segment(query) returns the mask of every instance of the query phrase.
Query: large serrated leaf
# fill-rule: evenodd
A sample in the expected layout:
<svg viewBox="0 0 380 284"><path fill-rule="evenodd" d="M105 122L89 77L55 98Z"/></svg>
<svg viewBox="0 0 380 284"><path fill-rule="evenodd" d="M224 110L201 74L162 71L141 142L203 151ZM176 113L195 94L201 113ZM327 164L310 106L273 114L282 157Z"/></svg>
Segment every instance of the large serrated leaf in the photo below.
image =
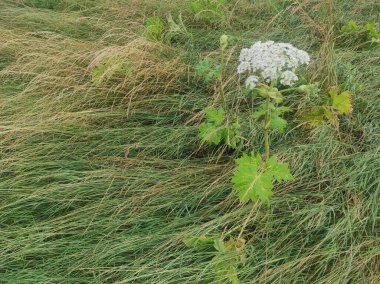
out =
<svg viewBox="0 0 380 284"><path fill-rule="evenodd" d="M351 97L351 93L347 91L343 92L340 94L338 94L338 90L334 88L329 91L329 93L331 97L331 102L332 106L338 113L339 114L344 114L348 115L351 114L352 110Z"/></svg>
<svg viewBox="0 0 380 284"><path fill-rule="evenodd" d="M322 106L314 106L304 111L299 115L299 119L307 124L308 127L315 127L324 123L326 118L325 113L325 108Z"/></svg>
<svg viewBox="0 0 380 284"><path fill-rule="evenodd" d="M205 111L207 122L203 123L199 126L199 133L198 137L204 141L206 141L210 144L217 145L221 143L224 138L226 134L226 129L223 125L225 118L225 113L223 108L207 108Z"/></svg>
<svg viewBox="0 0 380 284"><path fill-rule="evenodd" d="M270 173L278 182L284 181L288 181L293 180L293 177L290 171L287 163L279 163L276 156L271 156L267 162L267 166L266 171Z"/></svg>
<svg viewBox="0 0 380 284"><path fill-rule="evenodd" d="M281 133L283 133L287 125L287 121L279 116L274 112L271 117L270 124L270 128L276 130L277 130Z"/></svg>
<svg viewBox="0 0 380 284"><path fill-rule="evenodd" d="M288 181L293 178L287 164L278 163L276 156L270 158L265 164L259 155L254 155L253 152L249 155L244 153L242 157L236 159L237 168L236 168L232 178L233 188L237 192L241 202L245 202L249 200L255 201L259 199L263 202L268 202L273 193L273 180L282 181Z"/></svg>
<svg viewBox="0 0 380 284"><path fill-rule="evenodd" d="M225 112L223 108L207 108L205 111L206 119L207 117L208 122L213 123L218 126L222 124L224 122L225 116Z"/></svg>
<svg viewBox="0 0 380 284"><path fill-rule="evenodd" d="M263 202L267 202L272 194L273 185L270 176L266 174L262 168L262 160L260 155L256 155L256 157L252 151L251 156L244 153L242 157L237 159L236 160L237 167L234 173L232 178L233 188L237 191L239 198L243 203L249 200L255 201L258 199L262 200Z"/></svg>
<svg viewBox="0 0 380 284"><path fill-rule="evenodd" d="M201 140L206 141L210 144L217 145L222 141L224 132L224 128L219 127L212 123L202 123L199 127L199 134L198 136Z"/></svg>

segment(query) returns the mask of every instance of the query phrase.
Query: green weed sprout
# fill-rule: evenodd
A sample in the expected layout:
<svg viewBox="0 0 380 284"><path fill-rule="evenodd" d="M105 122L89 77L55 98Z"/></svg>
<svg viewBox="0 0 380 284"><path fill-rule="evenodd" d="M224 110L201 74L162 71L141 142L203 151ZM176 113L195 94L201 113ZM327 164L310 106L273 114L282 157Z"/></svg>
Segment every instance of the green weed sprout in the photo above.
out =
<svg viewBox="0 0 380 284"><path fill-rule="evenodd" d="M352 94L348 91L339 92L339 87L331 87L328 91L328 95L323 105L312 106L301 112L299 116L301 121L303 121L310 128L315 127L322 124L327 121L339 132L339 121L341 116L346 115L351 115L353 109L352 102Z"/></svg>
<svg viewBox="0 0 380 284"><path fill-rule="evenodd" d="M207 23L212 24L219 23L224 21L226 7L226 1L224 0L193 0L191 3L191 9L194 14L196 19Z"/></svg>
<svg viewBox="0 0 380 284"><path fill-rule="evenodd" d="M358 25L356 21L353 20L342 26L340 30L341 38L349 45L355 44L362 48L364 47L379 48L380 46L380 37L379 33L376 28L375 22L368 22L362 26Z"/></svg>
<svg viewBox="0 0 380 284"><path fill-rule="evenodd" d="M215 283L226 283L239 284L238 275L238 266L245 263L245 255L244 251L246 240L242 238L232 239L225 241L218 237L202 236L200 237L190 237L185 239L184 242L187 247L192 248L198 251L209 253L212 257L210 267L215 275L214 279Z"/></svg>
<svg viewBox="0 0 380 284"><path fill-rule="evenodd" d="M119 75L123 77L129 76L133 70L132 64L124 59L118 56L114 56L112 57L104 59L96 65L95 65L91 73L92 78L92 82L99 87L102 83L110 80L116 76Z"/></svg>
<svg viewBox="0 0 380 284"><path fill-rule="evenodd" d="M143 34L149 41L156 42L162 41L170 44L173 43L177 43L184 42L192 37L191 33L189 33L183 21L181 13L176 19L170 14L166 17L166 21L158 17L151 17L146 20Z"/></svg>

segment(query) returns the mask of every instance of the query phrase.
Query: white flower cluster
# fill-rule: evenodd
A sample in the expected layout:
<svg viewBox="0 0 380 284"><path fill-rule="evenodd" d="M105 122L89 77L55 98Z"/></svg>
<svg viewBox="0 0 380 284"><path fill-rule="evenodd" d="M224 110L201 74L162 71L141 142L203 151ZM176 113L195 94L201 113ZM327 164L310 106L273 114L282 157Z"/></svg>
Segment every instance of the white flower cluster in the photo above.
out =
<svg viewBox="0 0 380 284"><path fill-rule="evenodd" d="M242 48L239 59L238 73L241 74L247 72L250 74L256 74L248 77L246 81L246 86L251 89L255 88L256 84L261 78L267 83L276 80L280 80L281 85L291 86L299 79L295 73L297 68L302 65L308 65L310 61L310 58L307 52L296 48L293 45L285 43L276 43L272 41L264 42L258 41L249 48Z"/></svg>
<svg viewBox="0 0 380 284"><path fill-rule="evenodd" d="M259 77L257 76L252 75L247 78L245 83L246 87L250 89L254 89L255 88L258 81L259 81Z"/></svg>

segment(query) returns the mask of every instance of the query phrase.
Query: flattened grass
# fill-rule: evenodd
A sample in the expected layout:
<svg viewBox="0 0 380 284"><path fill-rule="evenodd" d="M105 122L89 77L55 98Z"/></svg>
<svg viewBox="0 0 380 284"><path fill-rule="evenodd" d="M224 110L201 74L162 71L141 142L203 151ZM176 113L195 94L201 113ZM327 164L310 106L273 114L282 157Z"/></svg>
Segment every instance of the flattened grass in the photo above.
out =
<svg viewBox="0 0 380 284"><path fill-rule="evenodd" d="M241 283L376 283L380 281L379 221L380 131L379 119L380 55L377 51L356 51L342 47L330 54L333 75L339 84L354 93L354 114L341 122L340 136L328 125L312 130L306 130L295 123L289 126L286 137L276 137L273 151L290 161L295 177L295 182L277 186L270 206L255 204L240 205L231 190L230 177L234 166L232 156L240 154L198 145L197 124L201 118L200 111L212 101L213 90L194 77L193 67L197 60L215 49L220 34L226 33L234 35L235 52L256 39L270 39L291 42L311 52L316 61L324 56L323 39L298 10L282 1L258 1L255 5L242 0L229 27L198 25L182 1L161 2L157 15L164 16L166 10L182 13L194 37L182 45L148 42L140 35L145 17L153 16L153 1L112 1L96 4L84 1L80 8L70 8L70 0L45 2L49 7L39 7L37 1L3 1L0 5L0 160L0 283L211 283L210 255L186 248L182 241L187 236L202 234L236 236L251 208L255 208L246 230L247 262L239 271ZM115 53L133 61L134 77L118 77L96 86L92 81L91 69L102 56ZM348 14L363 21L374 19L379 6L369 1L356 1L349 7L337 1L334 14L337 21ZM321 26L326 14L312 8L319 3L305 0L304 9ZM289 98L291 106L305 105L318 101L294 95ZM326 79L325 69L317 67L311 69L313 78ZM254 133L251 143L260 144L260 133ZM232 88L228 92L232 97L237 91Z"/></svg>

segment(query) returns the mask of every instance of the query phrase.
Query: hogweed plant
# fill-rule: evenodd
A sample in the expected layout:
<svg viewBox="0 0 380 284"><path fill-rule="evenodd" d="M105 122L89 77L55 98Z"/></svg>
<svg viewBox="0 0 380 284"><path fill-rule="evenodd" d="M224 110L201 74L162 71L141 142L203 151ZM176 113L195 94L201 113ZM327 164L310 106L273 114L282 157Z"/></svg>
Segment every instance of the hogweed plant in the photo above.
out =
<svg viewBox="0 0 380 284"><path fill-rule="evenodd" d="M216 63L209 58L203 60L196 65L195 70L198 75L203 76L206 82L213 82L214 86L214 98L221 101L222 106L218 108L213 107L209 107L205 110L206 122L201 124L199 128L199 133L198 137L203 141L213 145L218 145L223 142L228 146L234 149L240 148L241 137L239 121L236 115L235 115L229 111L228 103L226 99L224 90L225 86L224 77L225 63L225 51L228 45L228 36L223 34L220 38L220 49L221 51L220 62Z"/></svg>
<svg viewBox="0 0 380 284"><path fill-rule="evenodd" d="M380 35L378 31L374 22L370 22L366 23L362 26L358 25L356 21L353 20L342 26L340 30L340 34L338 35L338 39L340 44L344 44L348 46L355 46L355 44L357 48L372 48L376 49L380 48Z"/></svg>
<svg viewBox="0 0 380 284"><path fill-rule="evenodd" d="M316 127L325 123L325 122L329 122L334 129L339 133L339 125L340 119L343 115L347 116L351 115L353 110L352 101L352 94L348 91L340 92L338 87L331 87L328 91L328 96L326 96L324 104L310 107L300 113L299 117L301 121L305 123L307 127L311 128Z"/></svg>
<svg viewBox="0 0 380 284"><path fill-rule="evenodd" d="M310 59L308 53L286 43L276 43L272 41L264 42L258 41L249 48L243 48L240 53L237 71L238 75L244 78L246 88L255 98L259 97L258 107L251 111L251 117L236 115L229 106L224 89L225 85L224 79L225 63L224 56L225 50L228 45L228 37L224 35L220 38L221 59L218 64L209 58L202 61L196 66L196 73L204 77L206 82L213 82L217 94L213 103L217 107L209 107L204 110L206 121L199 126L199 138L204 142L214 145L225 144L231 148L241 150L243 146L241 141L248 141L246 137L241 136L239 119L248 121L252 119L257 120L264 133L264 153L243 153L241 157L235 160L236 166L232 178L233 187L242 203L250 200L268 203L273 193L274 183L288 181L294 179L287 163L281 163L276 155L272 155L270 151L271 137L271 131L277 131L283 134L288 122L283 118L283 114L291 110L282 104L286 99L286 94L293 92L315 92L317 85L303 85L295 87L296 83L299 79L297 73L300 67L309 65ZM212 261L220 264L215 267L216 280L228 280L233 283L238 283L237 270L239 255L243 255L245 241L242 237L252 210L247 219L243 222L239 235L225 243L219 239L206 237L186 239L185 244L190 247L205 247L205 242L209 245L214 247L215 256ZM236 255L235 261L226 262L222 260L231 253ZM339 102L341 97L335 97ZM238 249L234 246L238 243Z"/></svg>
<svg viewBox="0 0 380 284"><path fill-rule="evenodd" d="M293 179L287 163L280 163L277 157L270 154L270 131L277 130L282 134L288 122L282 116L282 114L289 111L289 108L281 105L285 98L284 93L297 89L292 87L298 79L296 72L299 67L309 64L310 58L307 52L296 48L290 44L286 43L276 43L272 41L264 42L258 41L249 48L242 48L239 58L239 65L236 71L241 75L246 75L245 84L248 89L259 94L262 98L262 102L257 110L252 113L253 118L261 121L261 125L264 131L264 147L265 149L264 158L258 153L256 154L252 151L250 155L245 154L236 160L237 165L232 178L233 188L237 192L241 202L260 200L267 203L273 192L274 182L289 181ZM279 86L286 87L280 91Z"/></svg>
<svg viewBox="0 0 380 284"><path fill-rule="evenodd" d="M258 41L249 48L243 48L240 53L237 73L245 78L245 86L256 98L258 94L262 98L257 109L251 113L251 117L260 124L264 132L264 146L265 152L261 155L252 151L249 155L245 153L235 161L237 165L232 178L233 187L242 202L259 200L268 204L275 182L289 181L293 178L291 174L287 163L280 163L277 157L270 154L270 133L275 130L283 134L288 122L283 118L283 114L290 111L288 107L281 105L286 97L285 94L293 91L304 92L315 86L311 85L293 86L299 79L297 73L298 69L309 64L310 58L307 52L296 48L290 44L284 43L276 43L272 41L264 42ZM205 110L206 121L199 126L199 138L203 141L213 145L224 143L234 149L241 148L241 141L247 139L241 136L239 118L229 110L223 87L224 51L228 44L227 36L222 36L220 41L222 57L221 64L213 64L211 60L207 59L198 64L196 68L199 74L203 74L207 82L214 78L219 84L219 92L222 103L221 107L210 107Z"/></svg>
<svg viewBox="0 0 380 284"><path fill-rule="evenodd" d="M238 284L238 269L239 265L244 265L246 257L244 251L246 240L242 238L236 239L230 239L225 241L218 237L202 236L198 237L190 237L185 239L184 242L186 246L200 252L209 253L211 257L209 268L214 272L214 283L226 283L227 280L229 283Z"/></svg>

